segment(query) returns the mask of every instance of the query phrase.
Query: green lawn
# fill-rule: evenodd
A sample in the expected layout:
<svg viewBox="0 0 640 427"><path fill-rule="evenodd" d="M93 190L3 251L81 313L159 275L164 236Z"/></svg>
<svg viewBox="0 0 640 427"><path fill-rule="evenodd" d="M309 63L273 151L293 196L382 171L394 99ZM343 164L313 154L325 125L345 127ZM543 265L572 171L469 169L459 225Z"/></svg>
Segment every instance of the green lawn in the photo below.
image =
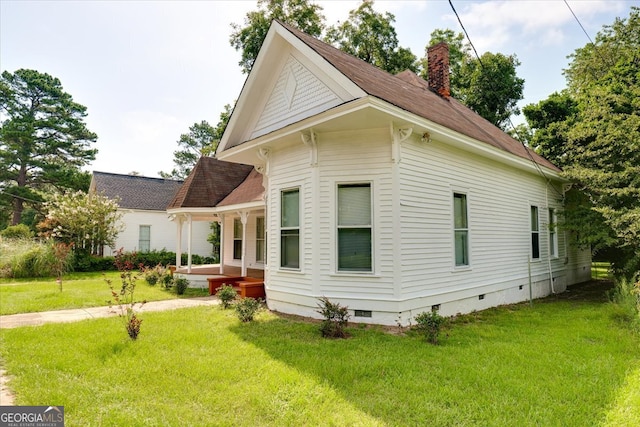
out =
<svg viewBox="0 0 640 427"><path fill-rule="evenodd" d="M241 324L231 310L207 307L144 314L139 341L130 341L119 318L0 330L0 358L13 379L10 384L19 405L65 405L66 426L187 426L598 426L640 426L640 338L619 322L619 310L609 303L581 298L575 293L534 302L533 309L526 304L493 309L460 318L448 329L439 346L429 345L415 334L388 334L380 328L352 327L349 340L321 339L317 324L262 312L255 323Z"/></svg>
<svg viewBox="0 0 640 427"><path fill-rule="evenodd" d="M0 315L77 308L83 308L108 305L107 301L111 298L110 290L104 278L110 278L116 287L120 285L119 272L109 272L107 273L77 273L63 277L62 293L54 278L40 279L0 279ZM151 301L178 298L175 293L165 290L160 285L150 286L141 277L137 282L135 294L136 300L144 300ZM190 289L181 297L203 296L208 294L208 290Z"/></svg>

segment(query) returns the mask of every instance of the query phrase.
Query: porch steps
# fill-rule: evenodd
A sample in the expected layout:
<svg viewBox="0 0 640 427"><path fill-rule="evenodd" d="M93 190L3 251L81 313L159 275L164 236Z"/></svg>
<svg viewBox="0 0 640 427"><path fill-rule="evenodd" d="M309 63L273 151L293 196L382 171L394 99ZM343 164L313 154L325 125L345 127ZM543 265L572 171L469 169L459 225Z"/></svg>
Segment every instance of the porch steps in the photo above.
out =
<svg viewBox="0 0 640 427"><path fill-rule="evenodd" d="M209 286L209 294L213 295L217 293L217 289L223 285L232 285L234 288L242 298L246 297L259 298L266 298L263 279L238 276L231 276L227 277L207 278Z"/></svg>

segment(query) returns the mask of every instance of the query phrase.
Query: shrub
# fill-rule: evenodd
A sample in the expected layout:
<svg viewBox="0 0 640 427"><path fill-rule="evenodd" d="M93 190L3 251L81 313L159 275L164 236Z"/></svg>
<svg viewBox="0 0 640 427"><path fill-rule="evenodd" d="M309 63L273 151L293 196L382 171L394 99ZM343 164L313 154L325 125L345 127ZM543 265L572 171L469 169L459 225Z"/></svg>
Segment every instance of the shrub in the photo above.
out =
<svg viewBox="0 0 640 427"><path fill-rule="evenodd" d="M128 334L132 340L136 340L140 332L140 328L142 320L138 318L135 310L136 306L142 306L145 302L137 302L134 297L136 285L139 275L140 270L136 270L135 265L128 259L124 256L122 251L117 251L115 258L116 267L120 273L121 284L119 290L110 279L105 279L111 292L112 300L109 301L110 306L117 306L117 314L123 321Z"/></svg>
<svg viewBox="0 0 640 427"><path fill-rule="evenodd" d="M173 286L174 285L174 281L172 273L169 269L164 269L164 271L160 274L159 279L160 283L163 285L166 290L170 290Z"/></svg>
<svg viewBox="0 0 640 427"><path fill-rule="evenodd" d="M175 278L174 281L175 290L177 295L183 295L188 287L189 283L188 279L184 278L185 277L181 277L179 278Z"/></svg>
<svg viewBox="0 0 640 427"><path fill-rule="evenodd" d="M224 284L216 289L216 295L220 300L224 309L228 309L236 298L237 294L236 290L230 285Z"/></svg>
<svg viewBox="0 0 640 427"><path fill-rule="evenodd" d="M9 226L0 232L0 236L6 239L14 240L29 239L33 238L34 234L28 226L24 224L19 224L17 225Z"/></svg>
<svg viewBox="0 0 640 427"><path fill-rule="evenodd" d="M68 250L63 253L59 253L57 244L52 241L38 242L28 239L9 239L0 241L0 271L3 277L23 278L28 277L43 277L58 276L71 269L71 255Z"/></svg>
<svg viewBox="0 0 640 427"><path fill-rule="evenodd" d="M440 331L446 319L435 310L427 312L423 312L415 316L416 327L425 337L427 341L432 344L437 344Z"/></svg>
<svg viewBox="0 0 640 427"><path fill-rule="evenodd" d="M236 302L235 307L236 312L239 319L243 322L250 322L254 320L255 315L261 307L261 300L249 297L244 298Z"/></svg>
<svg viewBox="0 0 640 427"><path fill-rule="evenodd" d="M320 330L323 337L334 338L346 338L347 334L345 330L349 317L348 308L342 306L338 303L332 303L327 297L322 297L318 305L319 309L315 311L325 317L321 324Z"/></svg>

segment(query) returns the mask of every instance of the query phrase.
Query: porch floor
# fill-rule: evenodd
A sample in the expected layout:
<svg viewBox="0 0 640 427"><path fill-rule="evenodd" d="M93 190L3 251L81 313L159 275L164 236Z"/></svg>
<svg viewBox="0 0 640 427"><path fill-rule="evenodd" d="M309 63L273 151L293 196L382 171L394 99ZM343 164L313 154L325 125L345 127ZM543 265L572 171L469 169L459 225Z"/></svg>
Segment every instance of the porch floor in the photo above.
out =
<svg viewBox="0 0 640 427"><path fill-rule="evenodd" d="M241 268L236 266L224 265L224 274L220 273L220 264L208 264L206 265L192 265L190 274L187 266L182 266L176 269L175 273L187 276L191 275L202 276L218 276L222 277L227 276L241 276ZM248 268L246 276L247 277L262 279L264 278L264 270Z"/></svg>

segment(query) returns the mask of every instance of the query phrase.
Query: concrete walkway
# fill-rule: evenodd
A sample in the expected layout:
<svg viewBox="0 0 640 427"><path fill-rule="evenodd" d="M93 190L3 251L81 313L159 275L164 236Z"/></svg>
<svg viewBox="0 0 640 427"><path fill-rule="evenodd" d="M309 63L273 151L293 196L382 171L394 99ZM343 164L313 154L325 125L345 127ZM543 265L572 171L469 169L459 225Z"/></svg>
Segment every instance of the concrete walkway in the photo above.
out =
<svg viewBox="0 0 640 427"><path fill-rule="evenodd" d="M96 318L108 317L117 315L117 306L111 307L105 306L80 309L72 309L30 313L24 313L0 316L0 329L11 328L26 326L38 326L47 323L57 323L72 322ZM208 297L189 298L147 302L141 307L137 306L135 310L141 313L147 312L162 311L206 305L207 306L219 304L219 299L213 295Z"/></svg>

